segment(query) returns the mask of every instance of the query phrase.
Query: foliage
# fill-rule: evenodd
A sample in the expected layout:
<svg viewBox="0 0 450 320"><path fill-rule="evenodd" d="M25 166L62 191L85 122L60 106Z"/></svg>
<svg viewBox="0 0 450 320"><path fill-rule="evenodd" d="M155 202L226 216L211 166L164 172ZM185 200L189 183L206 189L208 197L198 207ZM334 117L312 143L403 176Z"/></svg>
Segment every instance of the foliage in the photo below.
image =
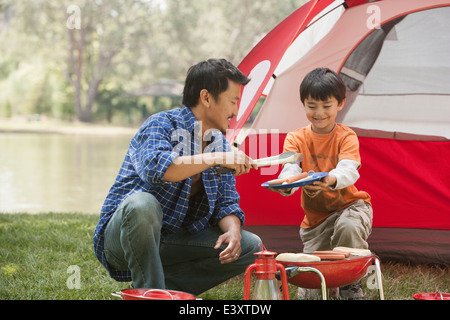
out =
<svg viewBox="0 0 450 320"><path fill-rule="evenodd" d="M301 0L268 0L262 1L240 0L221 1L217 0L95 0L64 1L2 0L0 6L0 117L25 116L38 114L54 118L87 121L100 120L113 121L113 114L120 114L132 121L141 121L140 117L130 117L141 112L142 103L148 104L149 97L135 97L127 94L165 78L183 81L188 67L198 61L214 57L224 57L237 65L262 36L293 11L305 2Z"/></svg>

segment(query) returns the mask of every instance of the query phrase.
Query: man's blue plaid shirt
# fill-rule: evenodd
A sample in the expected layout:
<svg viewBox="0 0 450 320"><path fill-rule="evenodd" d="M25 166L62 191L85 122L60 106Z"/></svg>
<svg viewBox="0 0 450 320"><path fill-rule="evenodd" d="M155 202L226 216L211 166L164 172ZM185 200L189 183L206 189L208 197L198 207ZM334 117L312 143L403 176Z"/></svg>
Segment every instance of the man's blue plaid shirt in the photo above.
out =
<svg viewBox="0 0 450 320"><path fill-rule="evenodd" d="M201 125L196 119L189 108L185 107L156 114L148 118L131 141L128 151L115 181L108 194L101 211L99 222L95 230L93 241L95 254L97 258L108 271L113 278L119 281L132 281L129 271L120 271L110 270L103 253L104 245L104 231L107 224L121 202L133 193L140 192L149 192L159 200L163 213L162 237L175 232L182 226L186 227L192 232L197 232L216 224L227 215L234 214L244 223L244 214L239 206L239 196L235 188L235 177L230 173L219 175L212 168L203 172L202 176L206 197L193 216L189 217L189 224L183 223L187 212L190 195L192 178L175 183L166 182L163 178L167 169L177 156L185 155L191 155L200 153L201 141L197 137ZM231 151L229 143L221 133L215 131L205 152Z"/></svg>

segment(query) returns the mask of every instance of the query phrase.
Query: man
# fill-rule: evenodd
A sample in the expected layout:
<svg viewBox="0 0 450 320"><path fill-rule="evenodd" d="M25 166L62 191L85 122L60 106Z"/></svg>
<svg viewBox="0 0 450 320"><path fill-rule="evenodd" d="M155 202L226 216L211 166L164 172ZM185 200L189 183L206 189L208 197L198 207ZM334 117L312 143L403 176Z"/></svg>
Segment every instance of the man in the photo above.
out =
<svg viewBox="0 0 450 320"><path fill-rule="evenodd" d="M241 85L245 85L250 81L235 66L223 59L211 59L192 66L188 71L183 94L184 107L156 114L148 118L131 141L130 146L118 175L103 205L99 222L94 235L94 248L97 257L113 278L119 281L132 281L135 288L163 288L199 294L232 277L243 272L248 265L254 262L254 253L258 251L259 237L240 229L244 222L244 214L239 205L239 196L235 188L235 177L257 167L243 152L232 150L224 136L230 121L237 113L237 103L240 99ZM230 168L233 172L222 174L217 172L218 167Z"/></svg>

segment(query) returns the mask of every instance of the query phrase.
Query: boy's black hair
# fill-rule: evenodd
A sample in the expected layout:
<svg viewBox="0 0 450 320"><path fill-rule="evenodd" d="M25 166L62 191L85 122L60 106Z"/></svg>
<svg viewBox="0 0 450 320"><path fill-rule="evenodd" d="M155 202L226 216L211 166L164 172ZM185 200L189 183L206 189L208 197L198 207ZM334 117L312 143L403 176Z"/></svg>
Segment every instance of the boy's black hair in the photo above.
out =
<svg viewBox="0 0 450 320"><path fill-rule="evenodd" d="M220 94L228 89L228 80L231 80L245 86L250 80L236 67L225 59L208 59L210 60L200 62L189 68L185 82L185 86L183 92L183 97L182 104L190 108L191 108L197 105L201 90L205 89L217 100Z"/></svg>
<svg viewBox="0 0 450 320"><path fill-rule="evenodd" d="M337 73L332 70L328 68L316 68L307 74L302 82L300 86L300 97L303 104L306 98L310 98L316 100L324 101L332 97L335 97L339 104L345 99L346 95L346 88L344 83Z"/></svg>

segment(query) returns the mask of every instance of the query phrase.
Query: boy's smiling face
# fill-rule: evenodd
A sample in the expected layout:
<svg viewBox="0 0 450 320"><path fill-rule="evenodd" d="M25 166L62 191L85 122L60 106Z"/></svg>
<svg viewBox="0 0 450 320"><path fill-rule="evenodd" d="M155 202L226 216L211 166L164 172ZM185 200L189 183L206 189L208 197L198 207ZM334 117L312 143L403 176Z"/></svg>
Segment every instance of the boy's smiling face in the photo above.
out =
<svg viewBox="0 0 450 320"><path fill-rule="evenodd" d="M320 134L325 134L329 133L334 129L335 125L335 121L338 111L342 110L345 104L345 99L339 104L337 99L334 97L330 97L323 101L321 100L317 100L307 97L304 102L305 110L307 118L311 123L313 132Z"/></svg>

